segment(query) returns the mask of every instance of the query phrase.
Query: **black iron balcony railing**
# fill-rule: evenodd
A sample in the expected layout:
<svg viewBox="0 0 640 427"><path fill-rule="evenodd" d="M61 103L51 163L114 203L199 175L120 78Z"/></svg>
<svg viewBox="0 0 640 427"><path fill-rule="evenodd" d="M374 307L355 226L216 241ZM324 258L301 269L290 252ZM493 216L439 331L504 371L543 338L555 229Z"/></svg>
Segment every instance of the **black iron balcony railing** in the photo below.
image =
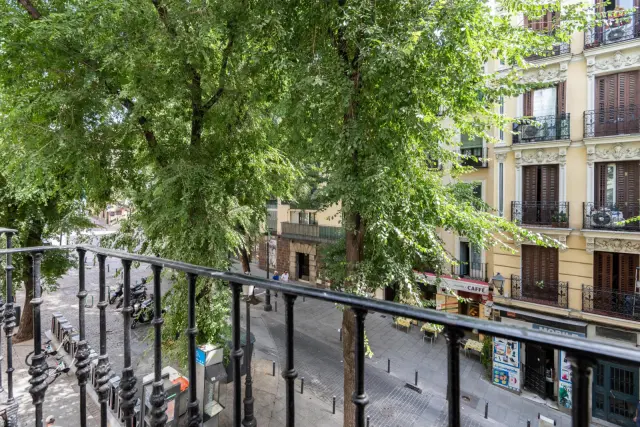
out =
<svg viewBox="0 0 640 427"><path fill-rule="evenodd" d="M533 61L552 57L571 53L570 44L565 42L563 42L553 46L552 48L547 51L543 53L528 56L526 59L528 61Z"/></svg>
<svg viewBox="0 0 640 427"><path fill-rule="evenodd" d="M560 228L569 228L569 202L534 202L512 201L512 220L519 224L526 225L555 227Z"/></svg>
<svg viewBox="0 0 640 427"><path fill-rule="evenodd" d="M520 276L511 275L512 293L511 297L512 299L559 307L564 308L568 308L568 282L560 281L538 281L526 279L523 280Z"/></svg>
<svg viewBox="0 0 640 427"><path fill-rule="evenodd" d="M488 282L487 263L471 262L466 263L461 261L456 265L452 265L452 276L457 277L463 279L475 280L477 281Z"/></svg>
<svg viewBox="0 0 640 427"><path fill-rule="evenodd" d="M640 131L640 118L637 106L630 106L625 108L613 108L603 107L596 110L585 111L584 116L584 129L585 137L598 137L639 133Z"/></svg>
<svg viewBox="0 0 640 427"><path fill-rule="evenodd" d="M513 123L513 144L525 143L529 143L570 139L570 113L564 113L566 114L543 116L521 119L521 123Z"/></svg>
<svg viewBox="0 0 640 427"><path fill-rule="evenodd" d="M639 20L640 16L638 11L631 12L619 11L608 12L608 16L601 20L601 25L585 30L584 41L585 49L588 49L634 39L640 36L640 24Z"/></svg>
<svg viewBox="0 0 640 427"><path fill-rule="evenodd" d="M640 216L640 203L632 203L628 202L620 203L607 203L603 204L599 203L587 202L583 204L584 216L583 228L597 230L610 230L636 232L640 231L640 222L634 221L624 224L621 222Z"/></svg>
<svg viewBox="0 0 640 427"><path fill-rule="evenodd" d="M477 168L484 168L488 167L487 156L487 147L473 147L471 148L461 148L460 151L462 157L461 164L464 166L469 166Z"/></svg>
<svg viewBox="0 0 640 427"><path fill-rule="evenodd" d="M583 285L582 291L583 301L583 311L612 317L616 317L636 320L640 320L640 296L634 292L624 292L611 289L604 289Z"/></svg>
<svg viewBox="0 0 640 427"><path fill-rule="evenodd" d="M196 285L198 278L213 278L229 283L232 293L232 327L233 427L255 425L249 350L245 355L241 346L241 326L240 311L242 287L247 285L282 293L285 304L285 332L286 358L282 375L286 381L285 396L286 427L294 427L296 422L294 381L298 375L294 361L294 304L298 296L327 301L351 310L354 316L355 356L354 393L351 397L356 427L365 427L365 409L369 402L365 382L365 321L368 311L443 325L447 342L448 404L448 426L455 427L461 426L460 405L460 366L459 345L465 330L525 343L534 343L566 351L572 363L572 427L588 426L590 418L590 372L593 360L605 357L610 360L640 364L640 353L633 349L581 338L567 337L485 320L353 295L347 293L301 286L169 260L91 246L52 246L12 249L14 230L0 229L7 238L6 249L0 251L0 256L6 256L6 295L10 296L5 306L4 327L7 339L8 405L17 405L13 393L12 339L15 323L12 277L12 255L27 254L32 256L34 277L33 314L34 353L30 371L30 392L35 410L36 427L41 427L43 422L43 406L47 391L46 362L41 339L41 306L44 302L40 294L42 259L51 251L77 251L79 256L78 281L79 342L75 354L80 398L77 414L80 427L87 426L87 383L90 374L85 325L85 254L97 254L99 273L100 309L99 326L100 348L97 371L97 389L100 405L100 426L107 427L109 383L112 372L107 351L106 273L105 262L108 257L122 260L124 285L124 365L120 385L120 407L127 427L134 427L137 382L131 358L131 325L130 290L132 262L152 266L154 293L159 296L162 270L169 269L185 273L188 278L188 327L186 332L188 337L189 397L187 425L191 427L203 425L196 393L196 337ZM154 341L153 345L154 379L151 398L150 425L164 426L168 420L165 411L167 402L162 378L162 315L161 298L156 298L153 310ZM246 360L245 397L242 401L241 362L244 356ZM251 316L247 313L246 337L250 337Z"/></svg>
<svg viewBox="0 0 640 427"><path fill-rule="evenodd" d="M344 230L342 227L324 226L312 224L301 224L286 222L281 223L282 228L281 233L283 237L299 238L311 240L328 241L338 240L344 236Z"/></svg>

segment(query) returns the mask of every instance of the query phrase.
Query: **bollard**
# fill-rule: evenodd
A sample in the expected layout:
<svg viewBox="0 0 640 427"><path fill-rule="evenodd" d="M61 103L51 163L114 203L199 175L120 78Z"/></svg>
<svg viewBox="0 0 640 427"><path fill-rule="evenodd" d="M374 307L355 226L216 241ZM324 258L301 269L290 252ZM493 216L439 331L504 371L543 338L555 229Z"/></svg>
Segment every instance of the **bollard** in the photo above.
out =
<svg viewBox="0 0 640 427"><path fill-rule="evenodd" d="M367 415L366 422L366 426L369 427L370 427L370 416Z"/></svg>
<svg viewBox="0 0 640 427"><path fill-rule="evenodd" d="M388 361L387 372L390 373L390 358L388 358Z"/></svg>
<svg viewBox="0 0 640 427"><path fill-rule="evenodd" d="M484 418L487 419L488 419L488 401L485 405L485 411Z"/></svg>
<svg viewBox="0 0 640 427"><path fill-rule="evenodd" d="M301 386L300 393L303 394L304 390L304 377L301 377Z"/></svg>
<svg viewBox="0 0 640 427"><path fill-rule="evenodd" d="M341 343L342 341L342 328L339 328L339 339Z"/></svg>
<svg viewBox="0 0 640 427"><path fill-rule="evenodd" d="M276 377L276 362L274 361L272 361L272 376Z"/></svg>
<svg viewBox="0 0 640 427"><path fill-rule="evenodd" d="M531 423L530 420L527 420L527 427L531 427Z"/></svg>
<svg viewBox="0 0 640 427"><path fill-rule="evenodd" d="M332 414L335 414L336 402L336 396L333 396L333 405Z"/></svg>
<svg viewBox="0 0 640 427"><path fill-rule="evenodd" d="M107 264L107 271L110 272L110 264Z"/></svg>
<svg viewBox="0 0 640 427"><path fill-rule="evenodd" d="M274 302L275 308L274 306L274 310L277 314L277 301Z"/></svg>
<svg viewBox="0 0 640 427"><path fill-rule="evenodd" d="M415 384L417 387L418 383L418 370L416 370L415 373Z"/></svg>

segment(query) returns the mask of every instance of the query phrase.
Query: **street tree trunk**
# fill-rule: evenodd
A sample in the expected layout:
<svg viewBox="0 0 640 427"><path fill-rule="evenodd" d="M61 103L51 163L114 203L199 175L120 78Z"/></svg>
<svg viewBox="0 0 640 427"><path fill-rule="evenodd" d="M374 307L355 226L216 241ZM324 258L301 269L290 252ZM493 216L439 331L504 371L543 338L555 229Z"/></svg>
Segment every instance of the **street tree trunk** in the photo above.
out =
<svg viewBox="0 0 640 427"><path fill-rule="evenodd" d="M34 288L33 265L32 258L25 255L22 266L22 278L25 290L25 299L22 308L20 323L18 332L14 337L14 343L17 343L33 339L33 308L31 304ZM44 228L37 224L29 232L26 244L27 247L42 246L42 233Z"/></svg>
<svg viewBox="0 0 640 427"><path fill-rule="evenodd" d="M250 262L249 258L248 253L245 246L242 246L239 248L240 258L244 274L245 273L250 273Z"/></svg>
<svg viewBox="0 0 640 427"><path fill-rule="evenodd" d="M342 324L344 371L344 384L343 427L351 427L355 426L355 406L351 400L355 389L355 318L352 309L344 308ZM359 213L350 214L350 225L354 228L346 233L346 257L349 273L353 273L358 263L363 260L364 252L364 238L365 226Z"/></svg>

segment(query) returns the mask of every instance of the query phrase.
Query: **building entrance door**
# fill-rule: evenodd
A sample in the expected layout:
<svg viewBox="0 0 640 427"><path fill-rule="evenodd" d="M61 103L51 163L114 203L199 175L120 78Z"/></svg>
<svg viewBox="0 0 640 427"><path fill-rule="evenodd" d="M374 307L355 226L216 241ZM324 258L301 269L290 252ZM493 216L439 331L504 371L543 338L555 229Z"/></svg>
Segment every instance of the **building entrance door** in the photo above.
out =
<svg viewBox="0 0 640 427"><path fill-rule="evenodd" d="M303 280L309 280L309 254L297 252L296 254L297 262L297 278Z"/></svg>
<svg viewBox="0 0 640 427"><path fill-rule="evenodd" d="M594 417L604 419L617 425L631 427L635 426L633 420L638 400L638 368L607 362L602 360L598 360L594 370L593 389L593 413Z"/></svg>
<svg viewBox="0 0 640 427"><path fill-rule="evenodd" d="M546 398L546 388L545 367L545 363L548 358L547 351L541 346L527 343L525 349L525 375L524 388L539 395L543 398Z"/></svg>

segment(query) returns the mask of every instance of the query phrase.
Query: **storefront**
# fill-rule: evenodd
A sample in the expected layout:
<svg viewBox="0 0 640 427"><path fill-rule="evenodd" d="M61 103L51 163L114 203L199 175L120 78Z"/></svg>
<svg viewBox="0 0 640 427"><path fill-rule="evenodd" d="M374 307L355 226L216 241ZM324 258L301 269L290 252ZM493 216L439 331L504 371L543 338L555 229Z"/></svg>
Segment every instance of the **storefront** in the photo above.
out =
<svg viewBox="0 0 640 427"><path fill-rule="evenodd" d="M550 400L557 403L560 409L568 412L571 408L571 367L564 351L560 351L546 346L522 343L494 338L493 383L519 393L525 391L535 394L544 400ZM563 336L586 337L587 323L540 314L523 310L494 305L494 319L503 323L525 328Z"/></svg>

